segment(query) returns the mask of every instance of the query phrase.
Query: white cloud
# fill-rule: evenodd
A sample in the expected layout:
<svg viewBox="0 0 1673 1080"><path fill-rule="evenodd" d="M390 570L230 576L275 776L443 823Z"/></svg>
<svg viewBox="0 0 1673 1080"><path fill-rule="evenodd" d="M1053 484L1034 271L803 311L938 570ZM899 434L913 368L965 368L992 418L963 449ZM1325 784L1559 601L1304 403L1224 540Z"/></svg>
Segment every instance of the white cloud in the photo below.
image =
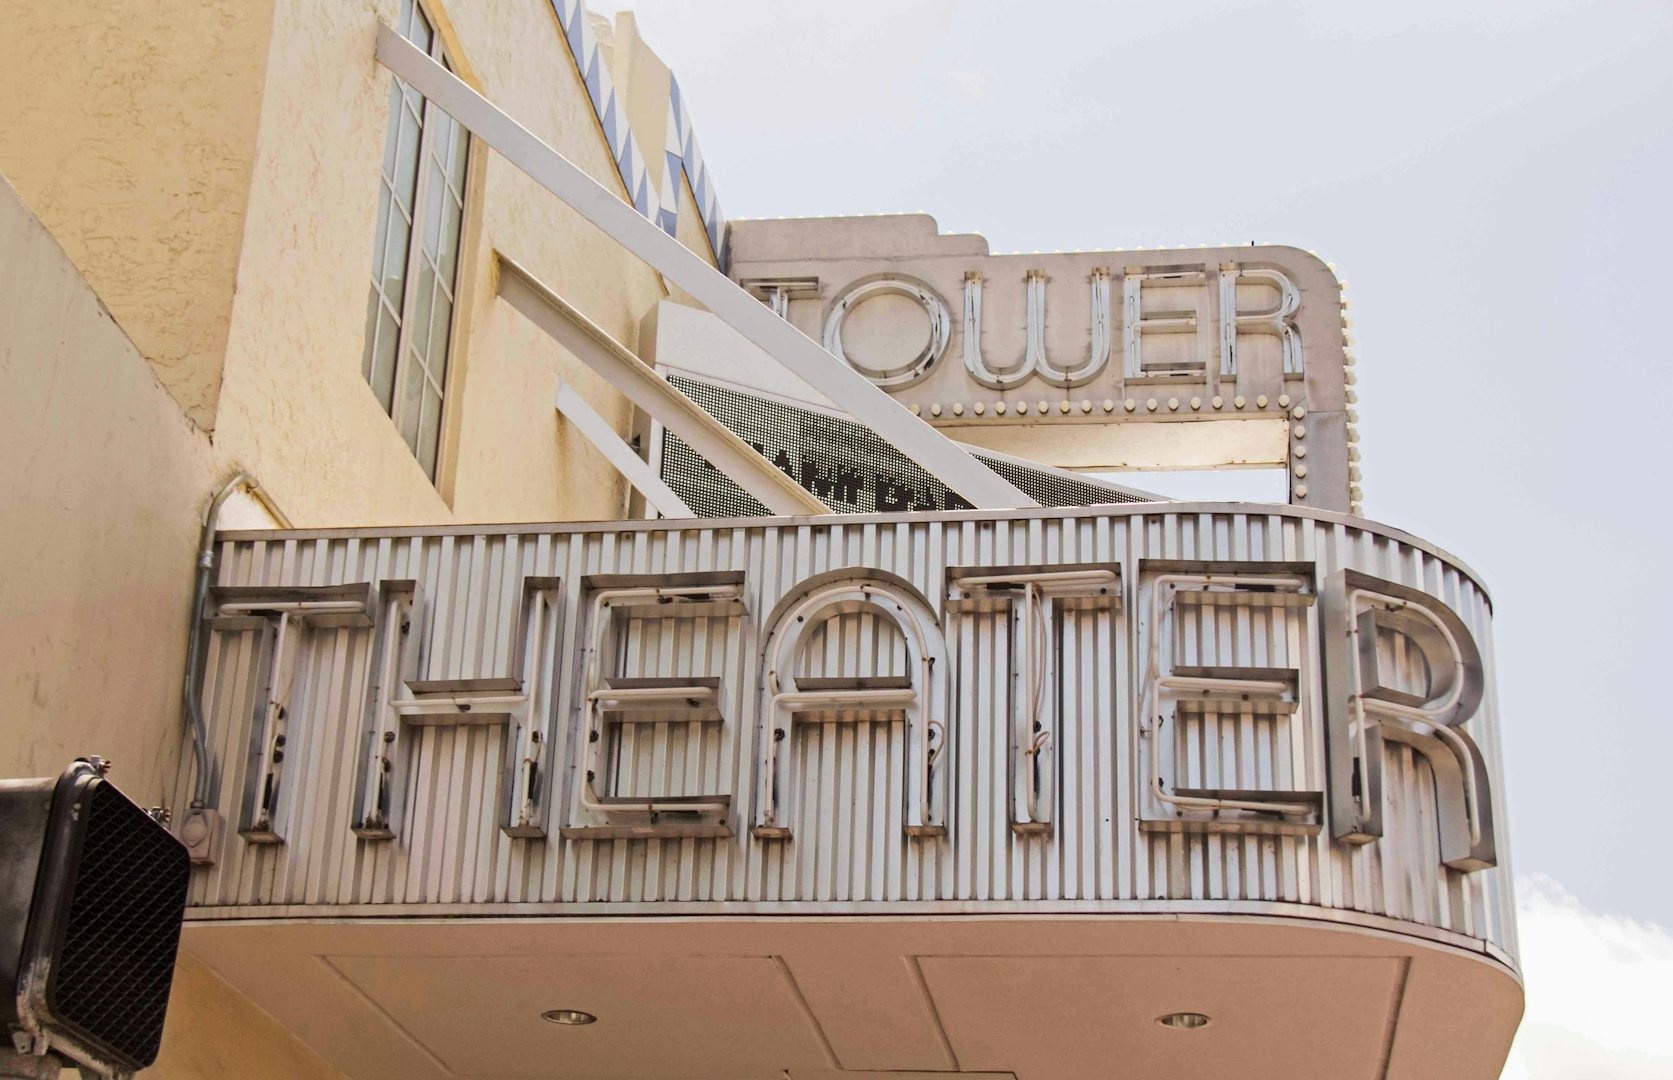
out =
<svg viewBox="0 0 1673 1080"><path fill-rule="evenodd" d="M1673 1000L1673 935L1659 925L1589 911L1554 879L1538 874L1518 879L1519 928L1527 1009L1504 1075L1505 1080L1666 1080L1673 1075L1673 1025L1667 1011Z"/></svg>

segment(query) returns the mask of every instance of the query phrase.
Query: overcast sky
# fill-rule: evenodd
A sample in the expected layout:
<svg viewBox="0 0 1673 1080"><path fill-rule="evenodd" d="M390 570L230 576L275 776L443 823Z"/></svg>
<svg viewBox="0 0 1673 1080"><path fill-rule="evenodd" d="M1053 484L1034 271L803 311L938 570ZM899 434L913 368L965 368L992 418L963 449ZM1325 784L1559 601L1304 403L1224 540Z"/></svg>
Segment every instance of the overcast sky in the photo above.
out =
<svg viewBox="0 0 1673 1080"><path fill-rule="evenodd" d="M1659 416L1673 372L1666 259L1673 236L1673 4L1665 0L1349 3L973 3L588 1L594 11L636 10L642 33L678 74L726 213L739 218L927 210L945 230L982 232L997 252L1279 241L1318 251L1348 284L1355 327L1366 514L1428 538L1471 563L1492 589L1514 865L1522 884L1530 1013L1511 1076L1673 1076L1673 1048L1663 1016L1630 1023L1636 987L1665 1003L1673 974L1673 868L1669 864L1673 711L1658 680L1673 664L1673 576L1667 567L1672 417ZM1591 990L1597 1016L1572 1024L1576 965L1595 960L1622 1000Z"/></svg>

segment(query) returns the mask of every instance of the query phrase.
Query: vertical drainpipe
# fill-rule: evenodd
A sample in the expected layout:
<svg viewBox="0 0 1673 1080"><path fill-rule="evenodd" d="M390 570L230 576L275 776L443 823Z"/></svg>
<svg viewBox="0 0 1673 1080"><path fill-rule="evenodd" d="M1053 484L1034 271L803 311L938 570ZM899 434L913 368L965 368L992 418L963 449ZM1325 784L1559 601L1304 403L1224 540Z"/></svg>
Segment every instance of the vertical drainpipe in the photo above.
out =
<svg viewBox="0 0 1673 1080"><path fill-rule="evenodd" d="M196 772L190 808L205 809L210 794L211 778L206 727L202 712L199 684L203 615L214 562L214 541L219 513L225 500L241 486L253 489L257 484L244 472L240 471L215 494L204 512L198 549L183 690L184 718L191 733Z"/></svg>

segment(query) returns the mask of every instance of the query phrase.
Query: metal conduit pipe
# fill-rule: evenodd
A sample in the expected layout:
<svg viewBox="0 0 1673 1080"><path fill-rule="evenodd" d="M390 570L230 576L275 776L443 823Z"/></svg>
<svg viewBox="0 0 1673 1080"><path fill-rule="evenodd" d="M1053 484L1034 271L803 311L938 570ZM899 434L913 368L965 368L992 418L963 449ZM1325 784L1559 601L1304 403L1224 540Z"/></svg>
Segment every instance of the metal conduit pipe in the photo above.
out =
<svg viewBox="0 0 1673 1080"><path fill-rule="evenodd" d="M1029 654L1025 671L1029 680L1024 698L1029 706L1029 725L1022 735L1022 756L1026 757L1027 775L1027 809L1030 821L1041 821L1039 810L1039 756L1051 743L1051 733L1041 726L1041 707L1046 699L1046 639L1051 636L1051 624L1046 616L1046 600L1038 582L1028 582L1022 589L1023 620L1030 626L1025 640Z"/></svg>
<svg viewBox="0 0 1673 1080"><path fill-rule="evenodd" d="M191 734L196 773L190 807L198 809L207 807L211 783L206 725L203 717L199 689L203 613L214 563L214 540L219 513L224 502L239 487L256 488L256 482L241 470L213 496L203 514L197 557L183 690L183 712Z"/></svg>

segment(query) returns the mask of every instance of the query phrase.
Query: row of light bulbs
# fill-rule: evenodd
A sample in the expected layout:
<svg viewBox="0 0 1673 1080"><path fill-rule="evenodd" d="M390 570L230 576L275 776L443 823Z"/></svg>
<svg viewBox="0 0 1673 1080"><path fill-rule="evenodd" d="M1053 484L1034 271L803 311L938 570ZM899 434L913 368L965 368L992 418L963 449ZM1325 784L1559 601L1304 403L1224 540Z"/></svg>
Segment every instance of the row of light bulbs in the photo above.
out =
<svg viewBox="0 0 1673 1080"><path fill-rule="evenodd" d="M1348 312L1351 306L1347 296L1348 282L1340 281L1340 287L1344 352L1343 356L1347 428L1346 437L1348 444L1349 512L1357 517L1363 514L1361 475L1359 465L1360 455L1358 447L1357 411L1353 406L1357 403L1356 374L1352 369L1357 362L1351 350L1353 321ZM1334 264L1327 264L1333 272Z"/></svg>
<svg viewBox="0 0 1673 1080"><path fill-rule="evenodd" d="M1021 416L1029 415L1031 411L1043 416L1053 411L1053 403L1042 399L1032 404L1026 400L1010 403L1000 401L991 405L992 416L1004 416L1010 413ZM1114 399L1106 398L1100 404L1085 398L1077 404L1069 399L1056 402L1056 411L1068 416L1077 410L1083 414L1090 414L1100 407L1103 413L1113 413L1118 406ZM916 403L910 406L914 415L939 418L945 415L963 417L967 411L965 403L954 403L946 407L939 403L932 403L927 409ZM1165 403L1166 411L1177 412L1186 404L1191 411L1200 411L1205 403L1202 397L1194 396L1183 402L1177 397L1169 397ZM1164 408L1164 403L1158 398L1148 398L1142 404L1145 412L1158 412ZM967 409L973 416L985 416L991 411L986 402L975 402ZM1136 412L1142 407L1136 398L1126 398L1119 406L1130 413ZM1267 395L1256 395L1253 404L1257 410L1264 410L1273 404ZM1235 395L1230 403L1234 409L1241 410L1251 403L1244 395ZM1227 402L1223 396L1215 395L1206 402L1215 410L1223 409ZM1290 408L1292 398L1285 393L1276 399L1278 409ZM1304 409L1298 405L1295 410L1304 414Z"/></svg>

